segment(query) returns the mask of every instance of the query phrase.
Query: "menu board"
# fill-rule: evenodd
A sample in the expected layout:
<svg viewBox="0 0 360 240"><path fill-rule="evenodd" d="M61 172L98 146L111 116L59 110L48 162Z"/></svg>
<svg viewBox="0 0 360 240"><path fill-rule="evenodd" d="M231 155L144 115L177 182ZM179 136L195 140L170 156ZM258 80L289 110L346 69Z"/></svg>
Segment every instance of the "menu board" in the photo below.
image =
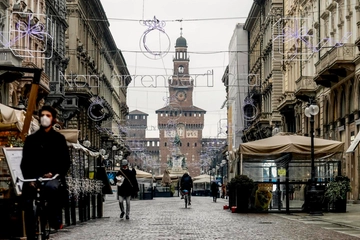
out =
<svg viewBox="0 0 360 240"><path fill-rule="evenodd" d="M23 182L19 181L17 181L18 176L19 177L23 178L23 175L20 166L22 158L22 151L23 149L19 147L12 147L14 148L8 147L4 147L3 150L4 156L9 168L11 177L14 185L15 187L15 191L17 195L21 195L22 188L23 184Z"/></svg>

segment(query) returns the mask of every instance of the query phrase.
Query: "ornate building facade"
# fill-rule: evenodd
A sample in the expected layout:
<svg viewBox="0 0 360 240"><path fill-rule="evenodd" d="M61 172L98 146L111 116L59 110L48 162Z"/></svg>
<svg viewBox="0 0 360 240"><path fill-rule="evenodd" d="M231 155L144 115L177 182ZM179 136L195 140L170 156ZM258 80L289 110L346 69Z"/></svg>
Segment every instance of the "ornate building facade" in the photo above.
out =
<svg viewBox="0 0 360 240"><path fill-rule="evenodd" d="M360 93L359 72L359 39L360 33L357 25L360 21L360 6L358 1L352 0L321 1L317 0L296 0L292 1L255 1L244 27L249 31L250 63L249 74L259 73L262 79L260 91L260 95L252 95L259 111L259 117L250 123L248 128L245 132L246 140L254 140L272 135L255 133L259 130L259 123L267 125L273 130L278 129L284 132L291 132L307 136L310 134L310 118L305 116L305 109L311 101L319 106L320 111L314 118L314 137L323 138L345 142L345 151L340 160L340 174L348 176L351 180L352 191L349 195L350 199L359 199L359 166L358 159L360 155L358 145L360 138L359 131L360 120L359 109L360 104L359 97ZM250 92L257 90L250 87Z"/></svg>
<svg viewBox="0 0 360 240"><path fill-rule="evenodd" d="M278 108L279 102L278 100L282 93L283 87L283 78L281 62L273 61L281 57L278 51L273 51L272 37L273 29L272 27L277 17L282 16L282 7L283 1L275 0L270 1L256 0L253 4L243 29L248 30L249 38L249 94L247 100L248 109L244 109L246 115L252 117L246 124L243 137L243 142L257 140L271 136L272 126L282 125L280 112Z"/></svg>
<svg viewBox="0 0 360 240"><path fill-rule="evenodd" d="M304 61L290 61L286 69L287 79L294 85L296 98L301 100L294 105L297 132L304 134L309 134L310 127L309 118L305 116L305 110L310 98L321 108L314 120L315 136L322 138L345 142L345 151L340 162L340 174L345 175L350 178L353 191L349 195L350 199L359 199L359 167L358 163L359 151L356 143L349 149L352 141L359 141L355 137L359 132L360 117L359 112L359 95L360 91L358 73L359 63L358 59L359 31L357 24L360 20L360 4L356 1L338 0L340 1L302 1L285 5L284 13L302 20L303 26L311 33L310 38L313 47L318 47L309 51L309 44L302 44L296 59L302 57ZM290 46L283 50L288 52L292 50Z"/></svg>
<svg viewBox="0 0 360 240"><path fill-rule="evenodd" d="M80 129L80 134L79 139L82 140L88 139L92 143L92 147L96 149L102 148L108 151L112 151L114 145L120 150L126 151L125 144L126 133L121 130L125 124L128 108L126 103L127 87L131 80L126 64L125 60L121 52L117 47L109 29L109 23L105 13L99 0L85 1L80 0L78 1L67 1L67 21L69 25L66 34L66 51L69 59L69 63L65 73L65 90L66 102L64 106L67 110L67 118L65 122L66 127ZM93 21L88 19L98 19L98 21Z"/></svg>
<svg viewBox="0 0 360 240"><path fill-rule="evenodd" d="M57 108L59 114L58 121L61 128L76 129L80 130L79 141L89 140L91 144L90 148L96 150L103 148L109 149L115 144L118 150L125 148L126 133L122 130L125 125L128 108L126 103L127 87L131 80L124 57L116 45L109 28L109 23L100 0L85 1L81 0L75 1L57 0L59 1L41 0L36 1L30 0L18 1L13 0L9 1L0 1L0 11L2 18L0 25L1 34L0 45L0 56L1 103L16 108L27 109L33 75L25 71L15 70L2 70L1 66L22 67L22 69L42 69L41 73L38 93L36 97L35 112L44 104L49 104ZM88 19L98 19L94 21Z"/></svg>

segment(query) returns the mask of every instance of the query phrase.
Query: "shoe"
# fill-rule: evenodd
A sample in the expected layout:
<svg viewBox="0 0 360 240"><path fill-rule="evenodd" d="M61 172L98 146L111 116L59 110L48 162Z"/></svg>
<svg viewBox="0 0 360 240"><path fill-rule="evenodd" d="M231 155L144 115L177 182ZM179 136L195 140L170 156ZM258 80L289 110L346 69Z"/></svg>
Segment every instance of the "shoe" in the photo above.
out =
<svg viewBox="0 0 360 240"><path fill-rule="evenodd" d="M126 214L126 219L129 220L129 216L127 215Z"/></svg>
<svg viewBox="0 0 360 240"><path fill-rule="evenodd" d="M120 218L123 218L125 214L123 211L120 215Z"/></svg>
<svg viewBox="0 0 360 240"><path fill-rule="evenodd" d="M189 205L190 207L191 203L190 201L188 205Z"/></svg>
<svg viewBox="0 0 360 240"><path fill-rule="evenodd" d="M181 199L184 199L184 196L181 196Z"/></svg>

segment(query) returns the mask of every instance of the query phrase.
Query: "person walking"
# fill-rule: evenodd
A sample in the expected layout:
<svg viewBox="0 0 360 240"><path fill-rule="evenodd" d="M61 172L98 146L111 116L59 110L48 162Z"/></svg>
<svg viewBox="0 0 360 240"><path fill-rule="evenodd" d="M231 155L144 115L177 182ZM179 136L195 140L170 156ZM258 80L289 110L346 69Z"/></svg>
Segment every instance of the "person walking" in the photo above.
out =
<svg viewBox="0 0 360 240"><path fill-rule="evenodd" d="M219 187L216 181L213 181L211 185L211 191L213 199L213 202L216 202L218 193Z"/></svg>
<svg viewBox="0 0 360 240"><path fill-rule="evenodd" d="M43 189L43 195L47 200L50 226L55 229L62 229L62 215L61 210L66 196L66 183L65 178L70 167L70 159L69 150L64 136L60 133L54 130L53 126L56 122L57 111L53 107L44 105L39 111L40 123L40 129L26 138L23 148L22 160L20 166L24 179L50 178L59 173L60 178L47 182ZM33 202L36 197L36 182L32 182L23 184L22 196L24 200L25 224L25 228L27 239L35 239L35 224L33 206Z"/></svg>
<svg viewBox="0 0 360 240"><path fill-rule="evenodd" d="M223 198L227 199L226 190L226 185L224 184L222 184L221 189L222 190L222 194L221 198Z"/></svg>
<svg viewBox="0 0 360 240"><path fill-rule="evenodd" d="M118 194L120 210L121 211L120 216L121 220L124 216L125 214L124 203L125 200L126 204L126 217L127 221L129 219L130 209L130 201L131 197L136 197L139 190L138 183L136 177L136 170L134 169L130 170L128 166L128 160L124 159L121 164L121 169L117 172L116 177L116 183L118 187Z"/></svg>

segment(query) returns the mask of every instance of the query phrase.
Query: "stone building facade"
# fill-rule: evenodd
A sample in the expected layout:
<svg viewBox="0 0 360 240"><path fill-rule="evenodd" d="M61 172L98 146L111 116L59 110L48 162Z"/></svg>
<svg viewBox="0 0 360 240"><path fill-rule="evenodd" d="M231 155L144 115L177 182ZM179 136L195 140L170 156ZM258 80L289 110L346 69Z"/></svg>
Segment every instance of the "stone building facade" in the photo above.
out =
<svg viewBox="0 0 360 240"><path fill-rule="evenodd" d="M80 130L79 140L89 139L92 144L92 147L97 149L102 148L110 152L113 145L121 146L116 150L120 150L125 146L124 141L127 134L121 130L125 123L128 112L128 108L126 103L127 87L131 80L124 57L116 45L109 28L109 22L99 0L86 1L80 0L78 1L67 1L67 20L69 27L66 32L66 50L69 63L65 73L65 90L66 102L63 106L68 110L65 125L70 128L76 128ZM93 21L89 19L97 19L100 21Z"/></svg>
<svg viewBox="0 0 360 240"><path fill-rule="evenodd" d="M349 198L354 200L359 199L359 150L356 143L360 140L359 99L360 90L359 77L359 38L360 6L358 1L352 0L299 0L292 1L255 1L245 24L245 29L249 30L250 61L249 73L260 73L262 81L260 95L253 94L254 102L258 102L259 118L251 122L245 133L247 140L257 140L261 135L256 134L255 125L266 120L270 130L278 129L285 132L292 132L306 136L310 135L310 119L305 116L305 109L311 101L317 104L320 110L314 118L314 136L344 142L346 152L340 158L340 168L335 168L331 170L338 174L346 175L350 178L353 191L349 194ZM264 137L272 135L268 132Z"/></svg>
<svg viewBox="0 0 360 240"><path fill-rule="evenodd" d="M36 100L35 112L44 104L49 104L57 108L59 113L58 122L61 127L80 130L79 139L80 143L86 139L91 142L91 149L96 150L103 148L110 149L115 144L119 152L122 148L126 152L125 143L126 134L123 130L126 123L128 108L126 103L127 87L131 81L124 57L116 45L109 28L109 23L100 0L87 1L83 0L70 1L62 0L53 1L49 0L27 0L21 1L5 0L0 2L0 13L2 17L0 24L1 35L0 44L0 65L7 66L44 69L41 73L39 88ZM2 82L0 92L1 103L17 108L27 108L28 100L31 87L31 74L15 70L5 71L0 69L0 78ZM30 34L24 30L36 28L36 32ZM99 21L93 21L89 19L96 19Z"/></svg>
<svg viewBox="0 0 360 240"><path fill-rule="evenodd" d="M243 142L257 140L271 136L272 132L272 126L281 125L281 117L280 112L277 107L279 103L278 100L282 93L283 85L282 63L272 60L280 58L279 51L273 51L272 37L273 25L277 17L282 16L282 7L283 1L277 0L266 1L260 0L256 0L253 4L243 29L248 30L249 38L249 84L250 84L248 97L244 105L244 114L251 117L246 123L244 131Z"/></svg>

